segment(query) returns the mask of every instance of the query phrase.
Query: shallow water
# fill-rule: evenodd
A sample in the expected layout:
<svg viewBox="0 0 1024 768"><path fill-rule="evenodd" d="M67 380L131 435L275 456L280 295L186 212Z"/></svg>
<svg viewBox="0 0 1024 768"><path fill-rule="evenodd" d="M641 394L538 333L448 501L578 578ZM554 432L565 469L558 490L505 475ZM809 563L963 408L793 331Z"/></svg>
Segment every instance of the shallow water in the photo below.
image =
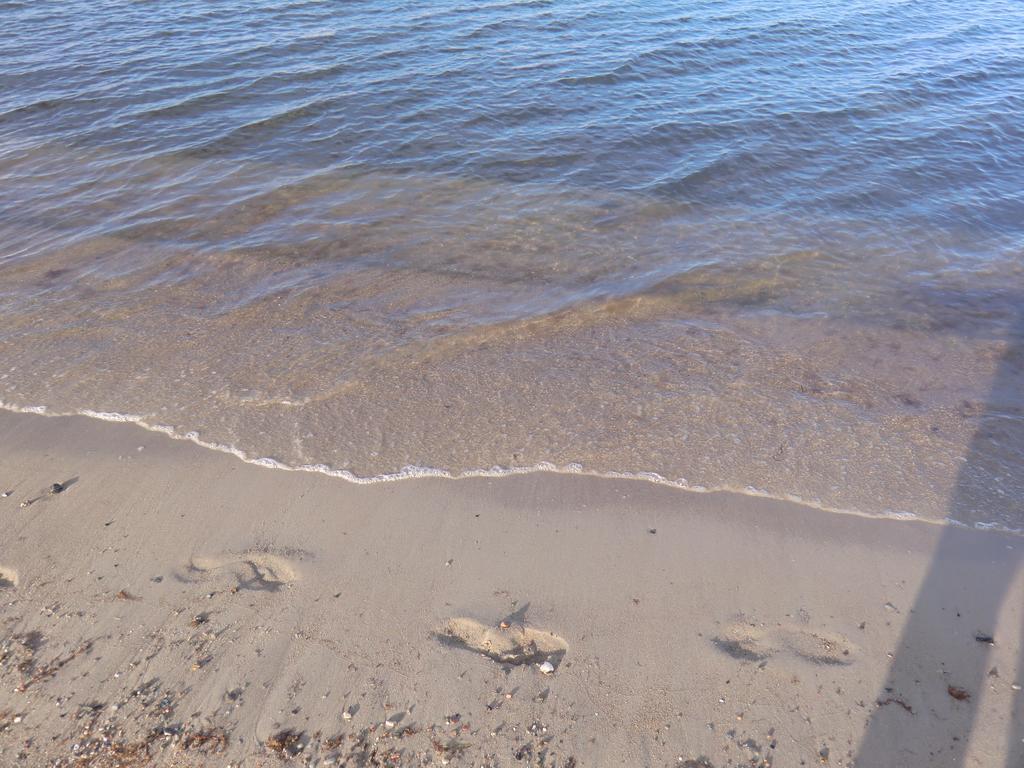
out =
<svg viewBox="0 0 1024 768"><path fill-rule="evenodd" d="M889 4L820 2L594 3L240 3L0 2L0 400L8 407L118 414L257 458L370 478L426 468L450 472L554 466L598 473L648 473L692 487L744 489L867 514L905 513L1022 529L1024 517L1024 6L1010 2Z"/></svg>

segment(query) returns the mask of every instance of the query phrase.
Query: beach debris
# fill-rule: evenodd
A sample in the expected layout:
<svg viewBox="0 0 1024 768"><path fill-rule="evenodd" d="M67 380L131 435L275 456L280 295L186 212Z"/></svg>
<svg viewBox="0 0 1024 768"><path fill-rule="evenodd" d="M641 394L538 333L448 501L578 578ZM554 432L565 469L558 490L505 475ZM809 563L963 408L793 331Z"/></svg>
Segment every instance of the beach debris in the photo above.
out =
<svg viewBox="0 0 1024 768"><path fill-rule="evenodd" d="M995 645L995 641L993 636L988 634L983 633L979 633L975 635L975 640L980 643L984 643L990 645Z"/></svg>
<svg viewBox="0 0 1024 768"><path fill-rule="evenodd" d="M120 600L133 601L139 600L139 598L135 596L126 590L123 589L116 593L115 597Z"/></svg>
<svg viewBox="0 0 1024 768"><path fill-rule="evenodd" d="M555 669L554 665L549 661L545 661L540 664L538 668L541 673L546 675L550 675L554 673Z"/></svg>
<svg viewBox="0 0 1024 768"><path fill-rule="evenodd" d="M209 622L209 613L201 613L196 615L192 618L190 622L190 626L194 627L198 627Z"/></svg>
<svg viewBox="0 0 1024 768"><path fill-rule="evenodd" d="M20 693L25 693L31 686L54 677L62 668L82 654L88 654L92 648L92 643L88 641L82 644L65 656L59 657L44 665L35 665L35 653L42 641L42 636L37 633L31 633L18 638L21 644L28 652L28 657L18 664L18 669L23 673L23 681L14 689Z"/></svg>
<svg viewBox="0 0 1024 768"><path fill-rule="evenodd" d="M1012 690L1016 691L1020 691L1022 690L1022 686L1018 683L1014 683L1010 686Z"/></svg>
<svg viewBox="0 0 1024 768"><path fill-rule="evenodd" d="M8 490L1 493L0 492L0 497L4 498L8 498L9 497L13 494L13 490Z"/></svg>
<svg viewBox="0 0 1024 768"><path fill-rule="evenodd" d="M35 499L28 499L26 500L21 502L20 507L21 508L26 508L32 505L35 501Z"/></svg>
<svg viewBox="0 0 1024 768"><path fill-rule="evenodd" d="M353 717L353 713L351 708L346 708L342 713L343 720L350 721Z"/></svg>
<svg viewBox="0 0 1024 768"><path fill-rule="evenodd" d="M16 715L11 709L4 709L0 711L0 734L9 729L12 724L19 724L22 720L22 715Z"/></svg>
<svg viewBox="0 0 1024 768"><path fill-rule="evenodd" d="M53 483L50 487L48 491L50 495L56 495L61 493L65 490L66 486L61 483Z"/></svg>
<svg viewBox="0 0 1024 768"><path fill-rule="evenodd" d="M458 741L454 738L446 742L439 741L436 737L431 739L431 743L434 750L443 765L448 764L453 757L457 756L469 748L470 744Z"/></svg>
<svg viewBox="0 0 1024 768"><path fill-rule="evenodd" d="M204 753L216 753L225 750L229 740L227 732L222 728L217 727L208 729L190 732L183 737L178 747L183 750L190 750L197 749Z"/></svg>
<svg viewBox="0 0 1024 768"><path fill-rule="evenodd" d="M284 729L269 737L265 743L266 747L283 759L296 757L303 749L302 740L305 732L297 732L291 729Z"/></svg>
<svg viewBox="0 0 1024 768"><path fill-rule="evenodd" d="M948 694L955 699L959 701L965 701L970 700L971 696L969 692L962 688L956 686L950 685L947 689Z"/></svg>
<svg viewBox="0 0 1024 768"><path fill-rule="evenodd" d="M885 706L889 704L896 704L901 707L910 714L914 714L912 707L900 698L891 696L884 699L878 700L876 703L878 707Z"/></svg>
<svg viewBox="0 0 1024 768"><path fill-rule="evenodd" d="M651 528L647 530L649 534L653 535L657 534L657 529L655 528Z"/></svg>
<svg viewBox="0 0 1024 768"><path fill-rule="evenodd" d="M498 626L502 629L509 629L511 625L509 621L507 620L502 620Z"/></svg>

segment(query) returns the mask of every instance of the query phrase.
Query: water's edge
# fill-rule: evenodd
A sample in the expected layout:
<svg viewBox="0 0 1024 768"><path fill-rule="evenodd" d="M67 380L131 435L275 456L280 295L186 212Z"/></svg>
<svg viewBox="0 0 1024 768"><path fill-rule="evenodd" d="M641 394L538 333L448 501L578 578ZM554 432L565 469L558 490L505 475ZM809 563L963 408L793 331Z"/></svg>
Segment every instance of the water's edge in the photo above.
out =
<svg viewBox="0 0 1024 768"><path fill-rule="evenodd" d="M907 512L873 513L831 506L790 494L776 495L756 488L723 486L709 487L691 484L683 480L672 480L654 472L616 472L588 470L578 464L559 466L547 461L528 466L479 468L456 472L438 468L409 466L398 472L369 476L359 476L349 471L322 465L291 466L270 457L253 457L234 446L205 441L194 431L182 433L168 426L148 423L143 417L137 415L94 411L58 412L44 406L20 406L0 400L0 411L54 418L84 417L100 421L131 424L147 431L159 433L172 439L190 442L202 448L228 454L245 463L267 469L315 473L361 485L369 485L423 478L465 479L472 478L492 478L539 473L568 474L605 479L638 480L693 493L729 493L797 504L824 512L878 520L890 520L938 525L949 525L977 530L1024 536L1024 528L1014 528L993 523L966 523L950 517L938 520Z"/></svg>

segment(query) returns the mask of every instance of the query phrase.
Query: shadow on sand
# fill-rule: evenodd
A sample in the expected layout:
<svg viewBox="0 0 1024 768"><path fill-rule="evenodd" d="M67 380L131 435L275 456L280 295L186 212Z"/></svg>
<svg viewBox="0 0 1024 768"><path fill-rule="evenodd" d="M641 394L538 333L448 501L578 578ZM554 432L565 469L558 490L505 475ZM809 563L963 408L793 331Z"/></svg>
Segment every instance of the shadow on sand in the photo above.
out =
<svg viewBox="0 0 1024 768"><path fill-rule="evenodd" d="M976 723L980 699L991 681L1009 685L1008 676L1024 677L1024 640L1016 655L1016 669L994 669L991 658L992 644L1001 642L995 623L1024 557L1024 545L1012 547L951 525L944 529L924 580L908 616L878 701L894 697L914 708L913 715L901 707L879 707L872 716L857 754L857 768L964 766L967 746ZM1024 470L1024 314L1011 333L951 497L949 517L970 525L992 520L995 515L1019 528L1024 522L1024 499L1002 490ZM1008 723L1005 768L1024 768L1024 693L1015 694ZM999 744L985 745L997 752Z"/></svg>

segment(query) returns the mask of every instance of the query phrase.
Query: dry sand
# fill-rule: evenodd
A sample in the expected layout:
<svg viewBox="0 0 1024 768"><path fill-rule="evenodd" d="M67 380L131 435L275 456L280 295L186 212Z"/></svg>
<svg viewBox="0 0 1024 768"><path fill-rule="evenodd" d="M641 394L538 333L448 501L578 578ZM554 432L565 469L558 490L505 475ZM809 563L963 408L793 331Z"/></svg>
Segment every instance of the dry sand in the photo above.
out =
<svg viewBox="0 0 1024 768"><path fill-rule="evenodd" d="M0 766L278 765L639 766L1018 766L1024 764L1021 638L1024 592L1019 566L1024 538L916 522L865 519L731 494L693 494L647 483L539 473L498 479L423 479L363 487L316 474L267 469L135 427L71 418L0 414L0 507Z"/></svg>

